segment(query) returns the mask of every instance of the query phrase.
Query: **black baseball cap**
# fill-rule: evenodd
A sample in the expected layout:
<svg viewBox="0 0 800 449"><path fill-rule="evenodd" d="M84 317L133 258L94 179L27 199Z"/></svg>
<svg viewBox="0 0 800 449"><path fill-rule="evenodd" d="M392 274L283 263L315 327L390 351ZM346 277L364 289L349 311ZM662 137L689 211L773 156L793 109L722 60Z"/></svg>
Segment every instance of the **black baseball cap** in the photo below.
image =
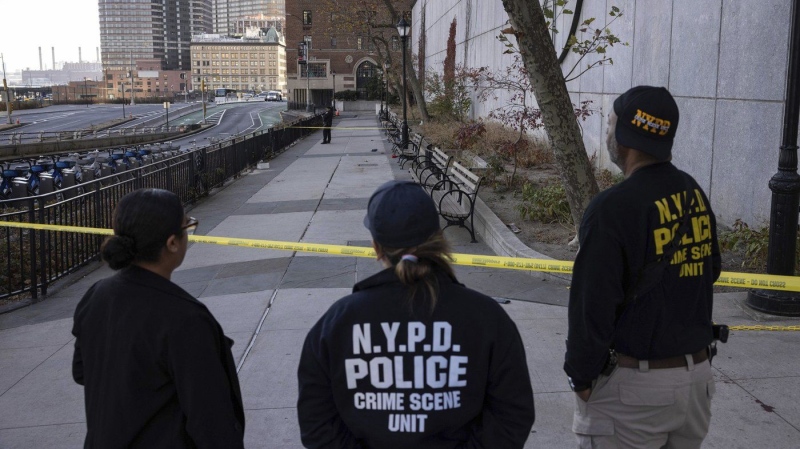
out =
<svg viewBox="0 0 800 449"><path fill-rule="evenodd" d="M423 243L429 239L436 231L440 230L439 217L433 200L419 184L409 181L389 181L378 188L369 199L367 214L364 219L364 225L370 232L374 241L389 248L410 248Z"/></svg>
<svg viewBox="0 0 800 449"><path fill-rule="evenodd" d="M671 151L679 120L679 112L676 102L668 90L664 87L638 86L630 89L615 100L613 104L614 110L618 118L615 130L616 141L623 146L635 149L648 154L660 160L669 160Z"/></svg>

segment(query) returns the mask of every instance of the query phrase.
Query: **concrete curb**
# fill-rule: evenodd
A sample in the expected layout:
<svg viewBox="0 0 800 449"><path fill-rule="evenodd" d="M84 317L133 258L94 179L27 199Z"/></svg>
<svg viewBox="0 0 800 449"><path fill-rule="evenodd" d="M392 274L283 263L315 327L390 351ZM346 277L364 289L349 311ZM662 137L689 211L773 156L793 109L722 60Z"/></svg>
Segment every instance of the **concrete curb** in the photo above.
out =
<svg viewBox="0 0 800 449"><path fill-rule="evenodd" d="M556 260L556 259L538 252L530 248L517 238L515 234L511 231L508 228L480 198L476 198L474 222L475 231L483 237L484 241L497 255L511 257L542 259ZM555 278L560 280L571 281L571 276L567 275L532 271L528 271L530 275L545 278Z"/></svg>

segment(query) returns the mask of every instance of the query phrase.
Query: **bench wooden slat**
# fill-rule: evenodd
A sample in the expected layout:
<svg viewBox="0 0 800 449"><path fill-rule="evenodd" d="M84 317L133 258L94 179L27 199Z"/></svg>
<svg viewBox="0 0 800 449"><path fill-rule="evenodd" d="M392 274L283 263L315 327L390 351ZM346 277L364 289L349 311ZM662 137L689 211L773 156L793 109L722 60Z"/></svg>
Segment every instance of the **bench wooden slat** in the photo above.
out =
<svg viewBox="0 0 800 449"><path fill-rule="evenodd" d="M407 162L417 160L420 154L420 149L423 146L424 136L415 133L409 136L408 148L403 149L399 147L402 143L402 136L398 145L398 152L399 163L401 167L404 167Z"/></svg>
<svg viewBox="0 0 800 449"><path fill-rule="evenodd" d="M412 175L419 183L428 189L432 188L435 184L444 179L450 167L453 158L437 147L423 149L417 159L416 165L412 164Z"/></svg>

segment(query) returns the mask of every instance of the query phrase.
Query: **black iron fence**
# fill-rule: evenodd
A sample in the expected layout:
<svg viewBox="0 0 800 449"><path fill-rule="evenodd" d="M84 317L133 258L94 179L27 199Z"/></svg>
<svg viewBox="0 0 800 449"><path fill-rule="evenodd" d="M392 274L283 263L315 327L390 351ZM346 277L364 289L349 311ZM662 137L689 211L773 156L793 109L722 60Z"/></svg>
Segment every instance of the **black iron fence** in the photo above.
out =
<svg viewBox="0 0 800 449"><path fill-rule="evenodd" d="M275 128L222 141L207 147L195 149L45 195L0 202L0 221L98 228L110 228L112 213L117 203L125 194L140 188L160 188L169 190L178 195L184 205L192 204L208 194L211 189L221 186L225 181L239 176L262 160L268 160L281 152L293 142L316 130L303 127L322 125L320 117L310 117L293 123L285 128ZM35 299L46 294L49 284L98 258L103 236L70 232L37 230L0 226L0 300L25 294Z"/></svg>

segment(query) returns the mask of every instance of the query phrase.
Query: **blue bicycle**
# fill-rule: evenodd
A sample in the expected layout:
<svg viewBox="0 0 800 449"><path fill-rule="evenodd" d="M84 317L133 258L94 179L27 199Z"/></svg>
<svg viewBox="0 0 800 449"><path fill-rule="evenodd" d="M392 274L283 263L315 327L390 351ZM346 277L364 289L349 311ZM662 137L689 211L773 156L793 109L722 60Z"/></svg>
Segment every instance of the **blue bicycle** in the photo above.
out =
<svg viewBox="0 0 800 449"><path fill-rule="evenodd" d="M2 168L2 180L0 180L0 200L7 200L12 198L13 188L13 179L19 176L18 172L3 165L0 165L0 168Z"/></svg>

